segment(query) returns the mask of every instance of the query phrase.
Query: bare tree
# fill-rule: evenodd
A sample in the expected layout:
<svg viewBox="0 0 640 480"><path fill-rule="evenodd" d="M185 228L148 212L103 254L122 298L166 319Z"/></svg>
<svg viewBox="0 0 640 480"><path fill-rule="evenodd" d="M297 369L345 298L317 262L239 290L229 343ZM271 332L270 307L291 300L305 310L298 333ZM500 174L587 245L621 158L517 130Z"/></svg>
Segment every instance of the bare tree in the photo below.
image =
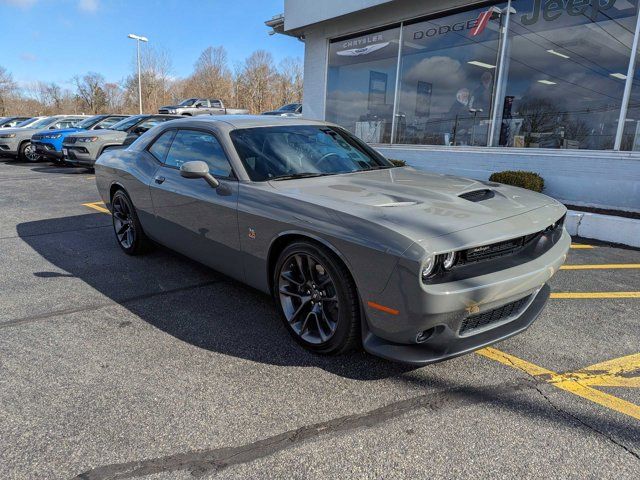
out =
<svg viewBox="0 0 640 480"><path fill-rule="evenodd" d="M184 88L188 89L190 93L188 96L198 96L206 98L222 98L227 104L232 104L233 81L232 76L227 63L227 53L223 46L206 48L200 55L194 66L194 73L185 81Z"/></svg>
<svg viewBox="0 0 640 480"><path fill-rule="evenodd" d="M273 58L270 52L259 50L251 54L245 61L237 75L237 89L239 101L244 102L245 108L249 109L251 113L259 113L263 111L272 109L279 103L274 97L274 85L277 73L273 65Z"/></svg>
<svg viewBox="0 0 640 480"><path fill-rule="evenodd" d="M104 112L107 105L107 100L105 90L105 79L101 74L90 72L82 77L76 76L73 80L76 87L76 93L84 109L89 112L95 114Z"/></svg>
<svg viewBox="0 0 640 480"><path fill-rule="evenodd" d="M141 57L141 72L143 103L143 110L149 112L157 112L158 108L172 101L173 79L171 76L172 64L169 54L164 50L148 46L143 49ZM134 73L127 78L124 83L124 103L127 109L134 112L137 108L138 102L138 82L137 65L134 61L133 65Z"/></svg>
<svg viewBox="0 0 640 480"><path fill-rule="evenodd" d="M11 74L7 71L4 67L0 66L0 115L4 115L8 110L10 106L9 100L15 93L16 89L16 85Z"/></svg>
<svg viewBox="0 0 640 480"><path fill-rule="evenodd" d="M303 66L301 60L297 58L288 57L280 62L276 79L276 94L279 104L283 105L289 103L302 103L303 77Z"/></svg>

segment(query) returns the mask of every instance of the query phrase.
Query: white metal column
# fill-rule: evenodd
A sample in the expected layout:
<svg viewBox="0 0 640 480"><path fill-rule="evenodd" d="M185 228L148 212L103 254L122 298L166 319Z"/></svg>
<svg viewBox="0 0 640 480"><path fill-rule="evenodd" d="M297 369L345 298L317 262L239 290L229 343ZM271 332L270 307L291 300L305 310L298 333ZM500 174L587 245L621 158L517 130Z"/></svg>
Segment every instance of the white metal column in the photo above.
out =
<svg viewBox="0 0 640 480"><path fill-rule="evenodd" d="M636 10L637 17L634 38L632 44L631 53L626 80L616 135L614 146L614 150L619 151L621 147L631 94L635 72L636 59L640 34L640 11Z"/></svg>
<svg viewBox="0 0 640 480"><path fill-rule="evenodd" d="M399 94L400 84L400 78L401 74L400 70L401 66L403 42L404 30L404 23L401 23L400 30L398 52L396 72L396 77L394 95L394 102L392 122L392 128L390 142L392 144L397 143L397 130L399 114L398 111L399 106L398 104L400 96Z"/></svg>
<svg viewBox="0 0 640 480"><path fill-rule="evenodd" d="M509 30L512 7L512 1L509 0L506 9L506 16L503 12L504 23L502 27L499 57L497 64L497 77L496 84L491 112L490 127L489 131L488 146L496 146L496 137L499 133L502 122L502 112L505 88L505 77L508 70L507 60L508 40Z"/></svg>

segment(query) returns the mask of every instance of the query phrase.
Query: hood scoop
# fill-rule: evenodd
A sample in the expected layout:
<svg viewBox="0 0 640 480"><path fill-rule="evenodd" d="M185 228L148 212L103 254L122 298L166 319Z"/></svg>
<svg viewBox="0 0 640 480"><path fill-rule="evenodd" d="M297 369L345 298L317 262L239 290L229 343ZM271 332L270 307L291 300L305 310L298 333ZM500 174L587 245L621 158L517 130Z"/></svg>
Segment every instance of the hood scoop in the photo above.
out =
<svg viewBox="0 0 640 480"><path fill-rule="evenodd" d="M495 197L494 191L489 189L483 189L481 190L477 190L464 193L459 195L459 199L460 198L473 202L479 202L483 201L488 200Z"/></svg>

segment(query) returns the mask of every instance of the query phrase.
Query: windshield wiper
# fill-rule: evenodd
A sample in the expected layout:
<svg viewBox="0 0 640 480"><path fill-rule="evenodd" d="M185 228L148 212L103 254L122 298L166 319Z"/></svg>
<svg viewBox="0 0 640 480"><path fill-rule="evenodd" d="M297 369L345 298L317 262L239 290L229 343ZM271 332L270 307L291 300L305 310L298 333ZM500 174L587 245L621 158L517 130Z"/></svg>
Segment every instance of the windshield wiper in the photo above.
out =
<svg viewBox="0 0 640 480"><path fill-rule="evenodd" d="M288 175L284 175L271 178L268 180L274 180L278 181L283 180L297 179L308 178L320 177L329 175L333 175L330 173L315 173L308 172L304 173L297 173Z"/></svg>

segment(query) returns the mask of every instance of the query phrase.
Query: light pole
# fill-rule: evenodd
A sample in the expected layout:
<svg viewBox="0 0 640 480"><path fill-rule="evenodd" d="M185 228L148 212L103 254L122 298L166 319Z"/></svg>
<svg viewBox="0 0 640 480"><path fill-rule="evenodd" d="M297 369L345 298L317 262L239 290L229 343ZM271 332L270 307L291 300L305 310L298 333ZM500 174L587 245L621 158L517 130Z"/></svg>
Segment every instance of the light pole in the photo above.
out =
<svg viewBox="0 0 640 480"><path fill-rule="evenodd" d="M136 40L137 48L137 61L138 73L139 107L139 113L142 114L142 96L141 77L141 73L140 50L140 42L148 42L148 38L140 36L133 34L129 34L128 37L129 38Z"/></svg>

